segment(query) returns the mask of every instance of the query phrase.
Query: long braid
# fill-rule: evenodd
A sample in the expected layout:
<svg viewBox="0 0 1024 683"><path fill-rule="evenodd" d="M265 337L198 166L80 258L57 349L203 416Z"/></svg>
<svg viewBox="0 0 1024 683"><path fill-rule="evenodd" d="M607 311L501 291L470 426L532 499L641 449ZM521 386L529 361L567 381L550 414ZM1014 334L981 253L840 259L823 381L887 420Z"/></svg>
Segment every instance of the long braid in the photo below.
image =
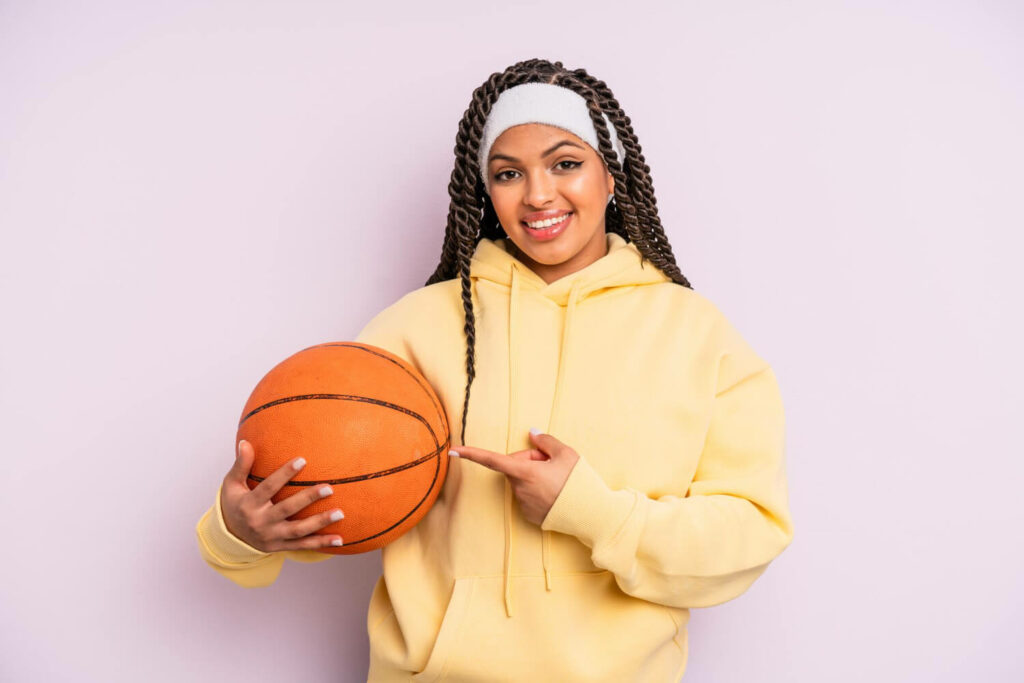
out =
<svg viewBox="0 0 1024 683"><path fill-rule="evenodd" d="M658 215L652 179L638 140L631 126L631 120L623 111L605 83L579 69L571 73L575 78L596 96L593 102L587 93L575 88L587 101L601 148L600 152L611 170L611 165L616 159L610 143L610 138L601 116L602 107L615 127L617 136L622 143L626 153L629 181L626 201L633 205L634 211L628 213L637 217L639 224L631 224L627 219L625 227L627 233L644 255L675 282L690 288L690 283L680 271ZM612 171L618 187L621 178ZM617 187L616 192L616 204L620 201ZM559 83L571 88L571 82Z"/></svg>
<svg viewBox="0 0 1024 683"><path fill-rule="evenodd" d="M465 318L467 384L465 391L460 440L464 445L471 386L475 377L475 319L469 271L471 259L481 238L498 239L505 235L481 181L478 154L483 128L493 104L504 90L523 83L536 82L552 83L572 89L586 99L589 112L598 137L599 151L615 181L615 199L606 209L606 229L635 244L643 256L679 285L693 288L678 267L658 214L652 179L630 120L623 111L608 86L582 69L568 70L560 63L536 58L516 63L502 72L494 72L475 91L459 125L454 151L455 161L448 188L450 199L449 212L440 261L426 285L459 277ZM625 169L618 161L601 113L608 116L625 151Z"/></svg>

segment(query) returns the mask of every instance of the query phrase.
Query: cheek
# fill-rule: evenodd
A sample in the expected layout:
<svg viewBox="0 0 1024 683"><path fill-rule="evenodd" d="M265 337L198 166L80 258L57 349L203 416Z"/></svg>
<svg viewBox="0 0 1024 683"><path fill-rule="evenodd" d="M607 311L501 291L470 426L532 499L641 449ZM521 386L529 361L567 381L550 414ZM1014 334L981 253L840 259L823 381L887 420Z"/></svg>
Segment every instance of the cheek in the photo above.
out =
<svg viewBox="0 0 1024 683"><path fill-rule="evenodd" d="M516 221L517 212L516 211L516 200L500 193L491 194L491 202L496 214L503 225L508 221Z"/></svg>
<svg viewBox="0 0 1024 683"><path fill-rule="evenodd" d="M599 212L603 212L604 206L603 201L603 195L596 193L593 185L585 181L580 181L577 186L570 188L566 188L564 195L569 202L578 210L582 213L587 214L594 214Z"/></svg>
<svg viewBox="0 0 1024 683"><path fill-rule="evenodd" d="M598 209L603 212L607 196L605 176L601 166L601 172L592 172L585 174L580 174L572 178L565 186L565 193L577 206Z"/></svg>

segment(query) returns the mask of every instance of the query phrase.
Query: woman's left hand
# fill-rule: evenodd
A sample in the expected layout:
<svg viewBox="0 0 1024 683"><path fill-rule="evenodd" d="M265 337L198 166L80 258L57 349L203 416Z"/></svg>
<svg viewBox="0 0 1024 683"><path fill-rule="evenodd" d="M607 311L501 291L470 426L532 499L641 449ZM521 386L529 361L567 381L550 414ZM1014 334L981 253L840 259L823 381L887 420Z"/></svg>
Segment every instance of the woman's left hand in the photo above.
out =
<svg viewBox="0 0 1024 683"><path fill-rule="evenodd" d="M469 446L454 446L449 453L477 463L506 475L525 519L539 526L545 518L579 458L577 452L551 435L540 433L534 434L531 430L530 441L537 447L512 453L507 455Z"/></svg>

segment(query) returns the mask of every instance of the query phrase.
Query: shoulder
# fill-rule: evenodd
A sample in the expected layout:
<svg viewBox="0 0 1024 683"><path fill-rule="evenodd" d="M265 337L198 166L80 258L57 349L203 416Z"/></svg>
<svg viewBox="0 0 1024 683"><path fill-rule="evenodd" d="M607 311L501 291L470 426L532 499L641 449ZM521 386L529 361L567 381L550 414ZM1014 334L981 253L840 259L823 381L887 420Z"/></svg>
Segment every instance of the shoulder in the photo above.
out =
<svg viewBox="0 0 1024 683"><path fill-rule="evenodd" d="M357 336L355 341L385 348L404 357L411 355L408 345L418 332L425 333L447 328L451 320L461 318L462 310L460 280L450 279L412 290L384 308L367 322Z"/></svg>
<svg viewBox="0 0 1024 683"><path fill-rule="evenodd" d="M768 369L769 363L757 353L745 335L727 312L707 295L671 282L655 285L665 290L660 295L671 299L673 313L688 338L696 341L704 358L718 366L720 389L728 386L752 374Z"/></svg>
<svg viewBox="0 0 1024 683"><path fill-rule="evenodd" d="M718 305L705 294L670 281L648 286L654 298L665 302L664 309L666 315L670 317L675 324L684 329L689 338L705 338L719 336L723 331L722 327L728 327L730 323Z"/></svg>
<svg viewBox="0 0 1024 683"><path fill-rule="evenodd" d="M373 319L398 325L404 321L429 319L440 315L451 315L452 311L462 312L460 279L455 278L427 285L410 291L380 311Z"/></svg>

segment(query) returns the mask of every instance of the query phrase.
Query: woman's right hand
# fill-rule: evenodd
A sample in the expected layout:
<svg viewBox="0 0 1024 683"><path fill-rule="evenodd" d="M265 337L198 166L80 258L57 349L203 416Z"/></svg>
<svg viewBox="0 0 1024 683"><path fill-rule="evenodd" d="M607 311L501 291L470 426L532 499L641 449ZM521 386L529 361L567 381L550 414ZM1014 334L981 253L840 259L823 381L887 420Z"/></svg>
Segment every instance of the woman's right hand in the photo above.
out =
<svg viewBox="0 0 1024 683"><path fill-rule="evenodd" d="M332 514L342 513L336 509L294 521L287 520L302 509L332 493L330 485L308 488L274 504L271 499L306 463L302 457L286 463L250 490L246 482L255 458L254 447L243 439L238 445L235 462L223 481L221 491L221 509L225 523L232 534L251 546L264 552L306 549L316 549L342 544L341 536L313 533L343 517L331 518Z"/></svg>

